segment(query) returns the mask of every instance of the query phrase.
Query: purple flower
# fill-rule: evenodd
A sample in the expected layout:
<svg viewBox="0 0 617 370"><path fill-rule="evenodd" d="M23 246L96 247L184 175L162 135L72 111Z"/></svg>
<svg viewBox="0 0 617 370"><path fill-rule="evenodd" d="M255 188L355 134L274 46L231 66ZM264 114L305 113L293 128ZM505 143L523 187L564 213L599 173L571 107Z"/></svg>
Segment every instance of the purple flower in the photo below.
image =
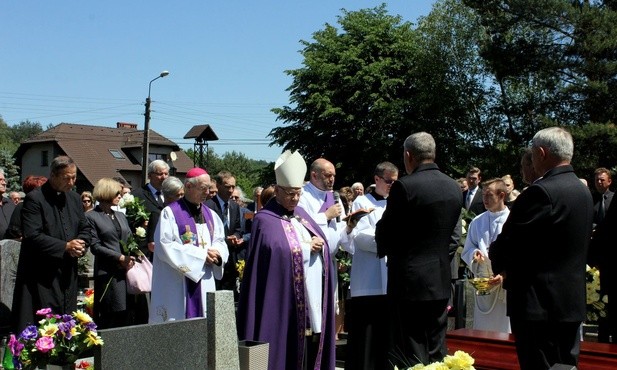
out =
<svg viewBox="0 0 617 370"><path fill-rule="evenodd" d="M14 334L10 334L10 339L8 345L10 349L13 356L19 356L24 347L24 344L18 341Z"/></svg>
<svg viewBox="0 0 617 370"><path fill-rule="evenodd" d="M19 337L22 339L29 340L37 338L38 334L38 332L36 326L32 325L31 325L27 327L20 333Z"/></svg>
<svg viewBox="0 0 617 370"><path fill-rule="evenodd" d="M59 331L61 332L66 339L71 340L72 336L71 330L75 325L74 320L73 322L69 321L70 322L62 322L58 324Z"/></svg>
<svg viewBox="0 0 617 370"><path fill-rule="evenodd" d="M97 325L92 321L87 323L84 326L90 331L96 331L97 327Z"/></svg>
<svg viewBox="0 0 617 370"><path fill-rule="evenodd" d="M73 319L72 315L64 314L64 316L63 314L61 318L62 320L62 321L66 322L73 321Z"/></svg>
<svg viewBox="0 0 617 370"><path fill-rule="evenodd" d="M54 338L48 337L41 337L36 341L35 345L38 350L42 353L46 353L53 349L55 346L53 339Z"/></svg>

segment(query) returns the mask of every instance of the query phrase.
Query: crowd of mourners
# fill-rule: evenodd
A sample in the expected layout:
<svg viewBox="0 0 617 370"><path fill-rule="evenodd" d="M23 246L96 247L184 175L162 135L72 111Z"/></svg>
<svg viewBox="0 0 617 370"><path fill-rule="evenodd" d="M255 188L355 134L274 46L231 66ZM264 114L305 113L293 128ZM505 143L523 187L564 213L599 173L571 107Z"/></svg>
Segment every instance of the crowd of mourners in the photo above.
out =
<svg viewBox="0 0 617 370"><path fill-rule="evenodd" d="M324 157L314 160L309 167L299 152L285 151L274 164L276 184L253 189L252 200L246 197L228 170L211 175L203 168L190 168L183 180L169 175L168 163L155 159L147 166L148 184L135 189L121 177L99 179L91 192L74 193L77 168L71 158L62 155L52 160L49 177L27 176L22 183L25 194L14 193L1 201L0 236L21 241L12 312L13 331L19 332L36 320L36 311L47 306L57 313L70 313L77 309L78 261L89 249L94 257L94 319L100 329L206 316L206 292L232 290L237 304L238 339L269 343L269 369L334 369L336 336L344 329L348 334L345 368L352 369L384 369L440 361L447 354L446 329L452 302L452 259L460 255L472 277L484 279L486 288L474 298L473 328L514 334L521 369L548 369L555 364L577 365L582 322L586 319L586 264L599 267L602 274L602 291L611 298L615 278L610 267L617 211L611 207L611 171L601 167L594 172L594 183L599 199L594 203L591 192L570 166L574 143L568 130L553 126L537 132L521 159L521 176L527 187L518 192L510 175L483 181L480 169L471 167L465 178L455 180L440 171L435 156L437 144L428 132L412 133L403 143L403 170L386 160L375 165L372 184L365 189L360 182L334 190L336 167ZM152 264L151 293L131 294L127 287L127 272L149 260ZM599 340L609 342L617 336L617 312L608 304L608 316L600 321ZM339 284L339 270L347 268L336 260L341 253L351 256L350 284ZM147 218L137 221L126 204L132 197L147 211ZM0 193L6 193L4 174L0 172ZM463 218L471 216L472 222L464 226ZM126 252L135 244L139 253Z"/></svg>

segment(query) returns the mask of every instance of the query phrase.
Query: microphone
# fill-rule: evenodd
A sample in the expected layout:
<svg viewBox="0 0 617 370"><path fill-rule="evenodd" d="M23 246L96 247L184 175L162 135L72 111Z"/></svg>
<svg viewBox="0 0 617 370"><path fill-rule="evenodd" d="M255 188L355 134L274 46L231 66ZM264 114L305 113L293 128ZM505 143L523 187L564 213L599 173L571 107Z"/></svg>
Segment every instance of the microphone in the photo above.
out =
<svg viewBox="0 0 617 370"><path fill-rule="evenodd" d="M333 197L336 205L337 204L340 202L340 195L338 191L334 191L333 193ZM336 217L336 221L337 223L340 222L340 215Z"/></svg>

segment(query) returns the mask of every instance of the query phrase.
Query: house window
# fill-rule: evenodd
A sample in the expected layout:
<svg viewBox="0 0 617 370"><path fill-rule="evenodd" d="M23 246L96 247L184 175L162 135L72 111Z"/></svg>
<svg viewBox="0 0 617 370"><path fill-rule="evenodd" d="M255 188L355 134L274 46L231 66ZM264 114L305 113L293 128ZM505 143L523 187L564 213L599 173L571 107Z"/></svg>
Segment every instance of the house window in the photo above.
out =
<svg viewBox="0 0 617 370"><path fill-rule="evenodd" d="M49 152L46 150L42 151L41 152L41 167L45 167L49 166Z"/></svg>
<svg viewBox="0 0 617 370"><path fill-rule="evenodd" d="M166 162L167 162L167 154L155 153L149 153L149 162L151 162L155 160L162 160Z"/></svg>
<svg viewBox="0 0 617 370"><path fill-rule="evenodd" d="M114 158L117 159L125 159L125 158L121 151L116 149L109 149L109 151Z"/></svg>

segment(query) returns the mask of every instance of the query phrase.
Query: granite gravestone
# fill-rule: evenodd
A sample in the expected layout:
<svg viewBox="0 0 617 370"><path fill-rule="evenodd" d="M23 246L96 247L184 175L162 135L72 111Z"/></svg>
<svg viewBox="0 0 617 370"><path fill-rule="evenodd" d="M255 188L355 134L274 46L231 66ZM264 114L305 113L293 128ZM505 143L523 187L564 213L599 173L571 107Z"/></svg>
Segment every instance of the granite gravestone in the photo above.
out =
<svg viewBox="0 0 617 370"><path fill-rule="evenodd" d="M7 239L0 241L0 334L7 334L10 329L10 324L11 310L18 262L21 243L11 239Z"/></svg>
<svg viewBox="0 0 617 370"><path fill-rule="evenodd" d="M235 325L235 313L232 291L218 291L207 294L207 318L199 318L161 323L100 330L99 333L105 344L95 350L94 360L96 369L112 369L116 370L144 368L161 369L210 369L239 370L238 343Z"/></svg>

